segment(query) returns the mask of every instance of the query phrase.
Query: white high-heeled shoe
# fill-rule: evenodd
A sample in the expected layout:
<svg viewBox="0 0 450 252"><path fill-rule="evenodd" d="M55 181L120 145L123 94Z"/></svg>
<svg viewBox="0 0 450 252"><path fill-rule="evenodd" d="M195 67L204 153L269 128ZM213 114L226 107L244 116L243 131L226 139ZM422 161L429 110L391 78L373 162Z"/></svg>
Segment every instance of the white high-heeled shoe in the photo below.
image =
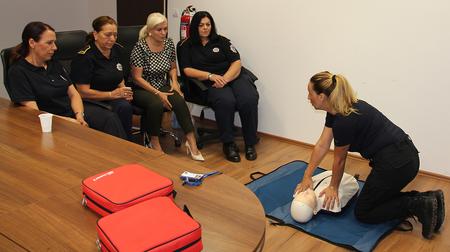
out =
<svg viewBox="0 0 450 252"><path fill-rule="evenodd" d="M191 158L196 161L205 161L205 160L202 155L200 151L198 151L198 154L194 154L192 151L190 146L188 142L186 140L185 144L186 150L188 156L190 155Z"/></svg>

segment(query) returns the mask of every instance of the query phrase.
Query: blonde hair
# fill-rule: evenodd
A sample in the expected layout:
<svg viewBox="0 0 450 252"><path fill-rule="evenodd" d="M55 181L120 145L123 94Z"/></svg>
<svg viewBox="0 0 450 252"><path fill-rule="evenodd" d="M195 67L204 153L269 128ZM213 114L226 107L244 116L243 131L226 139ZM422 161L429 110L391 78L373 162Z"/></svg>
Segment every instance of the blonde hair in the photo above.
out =
<svg viewBox="0 0 450 252"><path fill-rule="evenodd" d="M351 86L347 80L343 75L337 74L335 75L327 71L323 71L318 73L311 77L310 81L312 85L313 90L318 94L324 93L329 99L330 105L337 113L347 116L353 112L357 113L356 109L352 107L353 103L357 102L357 97L354 91Z"/></svg>
<svg viewBox="0 0 450 252"><path fill-rule="evenodd" d="M139 40L145 38L149 35L148 32L149 29L152 29L158 25L164 22L167 22L167 18L163 15L160 13L156 12L150 14L147 19L146 25L143 26L139 33Z"/></svg>

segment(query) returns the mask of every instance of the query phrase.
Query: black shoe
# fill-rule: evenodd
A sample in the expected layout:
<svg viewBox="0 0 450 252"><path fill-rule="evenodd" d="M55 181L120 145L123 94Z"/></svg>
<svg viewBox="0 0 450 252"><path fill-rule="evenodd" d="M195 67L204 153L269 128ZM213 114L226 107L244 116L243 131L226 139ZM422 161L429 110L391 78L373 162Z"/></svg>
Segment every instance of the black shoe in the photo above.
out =
<svg viewBox="0 0 450 252"><path fill-rule="evenodd" d="M252 161L256 159L257 157L257 153L255 148L254 145L246 145L245 148L245 155L246 159Z"/></svg>
<svg viewBox="0 0 450 252"><path fill-rule="evenodd" d="M421 195L411 197L408 201L408 208L411 213L412 214L417 217L419 221L422 225L422 236L427 239L431 239L434 230L436 226L437 218L437 199L433 196L424 196L423 194Z"/></svg>
<svg viewBox="0 0 450 252"><path fill-rule="evenodd" d="M436 225L434 229L434 232L438 232L442 225L445 218L445 208L444 195L443 191L439 189L440 190L432 191L428 191L420 194L427 196L435 197L437 201L437 216Z"/></svg>
<svg viewBox="0 0 450 252"><path fill-rule="evenodd" d="M232 162L240 162L241 159L240 158L239 151L235 143L233 142L231 143L224 143L223 146L223 151L226 157L226 159Z"/></svg>

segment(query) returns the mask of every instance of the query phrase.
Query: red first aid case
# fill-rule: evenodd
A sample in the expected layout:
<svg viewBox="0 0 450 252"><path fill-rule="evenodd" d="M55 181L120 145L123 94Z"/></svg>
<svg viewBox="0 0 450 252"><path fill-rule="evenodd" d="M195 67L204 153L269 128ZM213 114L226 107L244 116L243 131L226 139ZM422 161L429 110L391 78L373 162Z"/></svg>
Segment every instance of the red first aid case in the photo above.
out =
<svg viewBox="0 0 450 252"><path fill-rule="evenodd" d="M172 199L166 197L158 197L140 203L118 212L111 214L100 219L97 223L98 240L97 243L100 247L101 251L127 251L131 252L136 251L147 251L156 252L177 251L192 252L201 251L203 248L201 237L201 228L200 224L176 206Z"/></svg>
<svg viewBox="0 0 450 252"><path fill-rule="evenodd" d="M174 193L173 188L173 181L150 170L139 164L129 164L89 177L82 181L83 204L100 215L104 216L131 206L143 201L156 197L163 196L168 196L172 198Z"/></svg>

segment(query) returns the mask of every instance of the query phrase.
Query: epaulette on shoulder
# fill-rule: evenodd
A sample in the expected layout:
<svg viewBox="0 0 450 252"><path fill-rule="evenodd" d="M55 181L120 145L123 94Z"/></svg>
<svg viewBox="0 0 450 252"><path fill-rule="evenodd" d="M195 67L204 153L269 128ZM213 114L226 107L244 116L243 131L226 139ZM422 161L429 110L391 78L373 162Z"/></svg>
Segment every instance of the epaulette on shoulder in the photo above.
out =
<svg viewBox="0 0 450 252"><path fill-rule="evenodd" d="M84 53L85 55L87 51L91 49L90 45L87 46L83 49L78 52L78 54L84 55Z"/></svg>

